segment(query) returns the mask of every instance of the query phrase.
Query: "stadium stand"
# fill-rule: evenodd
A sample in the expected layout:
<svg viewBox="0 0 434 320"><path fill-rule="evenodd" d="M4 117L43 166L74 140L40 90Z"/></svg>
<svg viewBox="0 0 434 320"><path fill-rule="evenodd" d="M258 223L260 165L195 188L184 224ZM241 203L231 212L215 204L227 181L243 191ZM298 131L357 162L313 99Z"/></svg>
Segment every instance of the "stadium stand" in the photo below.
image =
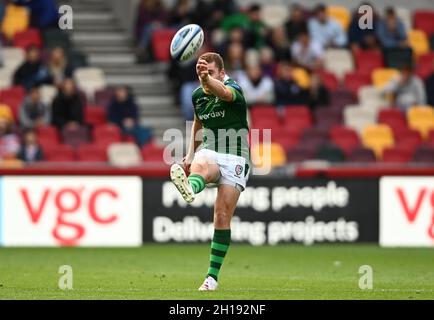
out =
<svg viewBox="0 0 434 320"><path fill-rule="evenodd" d="M31 44L42 49L41 67L46 68L51 51L59 46L65 50L69 70L62 77L39 80L38 84L42 102L50 107L58 94L63 77L73 77L84 109L76 125L62 127L38 126L35 131L47 161L79 161L115 163L109 154L110 144L138 142L124 127L112 123L108 109L117 86L127 85L138 105L137 125L152 128L153 133L145 145L138 144L131 163L162 162L163 149L162 134L167 128L179 128L185 131L180 109L173 107L179 99L178 84L185 80L178 75L189 77L185 72L169 78L173 86L167 84L166 72L172 67L168 46L179 25L170 22L170 10L165 9L161 28L141 30L139 24L134 40L125 33L115 19L110 4L103 1L74 0L79 13L85 10L90 14L79 17L80 25L74 33L52 28L42 28L32 23L29 12L25 7L8 4L1 24L2 40L2 66L0 70L0 116L13 124L12 131L22 137L19 115L21 105L28 96L23 86L14 82L15 70L27 63L27 49ZM397 48L383 48L378 44L355 50L348 45L338 47L330 46L320 48L321 65L306 69L292 62L292 77L301 89L294 97L294 103L282 105L257 103L249 108L251 128L272 129L272 164L277 166L316 158L332 162L346 161L400 163L432 161L429 157L434 138L434 118L433 107L429 105L415 105L404 111L394 106L394 95L384 96L380 90L392 79L400 77L399 68L413 64L417 76L424 80L434 74L434 54L429 42L434 39L433 10L412 10L402 7L396 7L397 16L405 25L409 45ZM261 2L260 20L265 32L257 34L247 28L243 30L241 39L231 38L231 30L221 29L216 21L205 21L202 17L186 14L182 21L201 24L205 31L208 48L220 52L226 61L231 44L239 41L247 54L239 67L243 69L250 63L259 63L263 73L276 80L281 63L291 59L288 35L295 36L305 28L314 6L305 5L305 20L298 31L285 29L291 22L290 12L287 5ZM353 8L334 5L327 6L327 13L348 34ZM328 97L326 105L317 106L313 101L318 98L314 79L318 76ZM278 28L283 31L284 43L277 47L272 38ZM238 5L237 12L245 12L249 5ZM228 70L229 74L237 78L236 70ZM146 59L141 59L140 52L146 52ZM265 58L267 50L272 53L271 58Z"/></svg>

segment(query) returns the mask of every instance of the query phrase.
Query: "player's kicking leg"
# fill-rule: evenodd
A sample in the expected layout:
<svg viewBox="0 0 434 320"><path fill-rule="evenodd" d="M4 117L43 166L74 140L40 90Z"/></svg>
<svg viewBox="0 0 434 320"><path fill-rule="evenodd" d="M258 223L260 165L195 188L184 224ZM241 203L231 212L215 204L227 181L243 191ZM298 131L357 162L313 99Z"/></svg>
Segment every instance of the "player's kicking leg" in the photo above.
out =
<svg viewBox="0 0 434 320"><path fill-rule="evenodd" d="M174 184L183 197L185 201L189 203L193 202L196 194L204 190L206 184L216 182L220 177L220 173L219 166L215 162L208 158L204 157L196 157L192 163L190 169L190 174L188 178L182 166L178 164L172 164L170 172L171 179Z"/></svg>

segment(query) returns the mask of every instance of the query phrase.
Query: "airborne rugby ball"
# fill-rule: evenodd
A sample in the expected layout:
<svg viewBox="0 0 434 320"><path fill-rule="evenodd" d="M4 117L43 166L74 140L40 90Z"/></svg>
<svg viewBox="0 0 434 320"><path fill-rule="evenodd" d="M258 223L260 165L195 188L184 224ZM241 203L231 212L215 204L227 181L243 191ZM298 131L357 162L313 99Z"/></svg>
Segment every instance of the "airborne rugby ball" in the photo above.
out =
<svg viewBox="0 0 434 320"><path fill-rule="evenodd" d="M172 39L170 47L170 51L172 58L178 61L182 62L190 60L195 57L196 53L200 50L204 40L204 33L202 29L199 25L195 24L189 24L179 29Z"/></svg>

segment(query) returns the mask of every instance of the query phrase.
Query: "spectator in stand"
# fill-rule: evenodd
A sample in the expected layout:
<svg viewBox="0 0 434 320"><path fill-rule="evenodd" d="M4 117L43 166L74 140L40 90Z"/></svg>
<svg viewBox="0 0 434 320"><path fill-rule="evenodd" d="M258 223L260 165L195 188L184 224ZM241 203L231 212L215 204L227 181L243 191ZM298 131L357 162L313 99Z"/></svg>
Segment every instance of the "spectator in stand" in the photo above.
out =
<svg viewBox="0 0 434 320"><path fill-rule="evenodd" d="M285 29L282 27L274 27L269 33L267 38L267 42L268 46L272 48L276 61L286 61L291 60L291 54L290 45L285 33Z"/></svg>
<svg viewBox="0 0 434 320"><path fill-rule="evenodd" d="M47 79L48 73L46 66L43 63L41 59L41 50L36 46L32 45L27 48L26 53L26 58L22 65L18 67L14 74L13 79L13 85L22 85L28 90L35 85L37 85L43 82Z"/></svg>
<svg viewBox="0 0 434 320"><path fill-rule="evenodd" d="M83 122L84 107L80 96L73 80L69 78L64 80L58 93L53 102L52 109L52 124L56 126L60 129L67 126L72 128L80 126Z"/></svg>
<svg viewBox="0 0 434 320"><path fill-rule="evenodd" d="M304 10L300 4L296 3L291 6L290 11L290 15L289 19L285 24L285 29L287 38L291 43L297 40L300 34L308 32L307 19L306 21Z"/></svg>
<svg viewBox="0 0 434 320"><path fill-rule="evenodd" d="M222 22L224 18L237 13L239 11L235 0L223 0L215 1L199 0L195 0L195 6L193 11L192 9L192 21L197 24L201 26L205 30L212 32L220 28Z"/></svg>
<svg viewBox="0 0 434 320"><path fill-rule="evenodd" d="M330 94L328 89L324 85L321 78L318 73L313 73L310 78L309 93L308 100L309 98L309 105L312 110L318 107L324 107L329 106L330 102Z"/></svg>
<svg viewBox="0 0 434 320"><path fill-rule="evenodd" d="M348 41L347 36L342 27L337 21L329 17L327 13L327 7L323 4L319 4L315 10L315 14L313 18L309 19L308 24L309 33L314 41L320 44L323 48L336 47L345 47Z"/></svg>
<svg viewBox="0 0 434 320"><path fill-rule="evenodd" d="M129 88L125 86L118 86L115 90L114 96L108 108L108 117L109 121L115 124L122 129L124 133L135 138L136 142L141 146L147 143L151 137L151 133L149 129L141 127L138 123L138 107L134 100L134 98Z"/></svg>
<svg viewBox="0 0 434 320"><path fill-rule="evenodd" d="M17 135L11 131L11 125L5 118L0 118L0 159L15 159L18 152L20 148L20 143L19 139Z"/></svg>
<svg viewBox="0 0 434 320"><path fill-rule="evenodd" d="M71 78L73 74L73 70L69 64L66 56L65 51L62 47L57 47L52 49L47 65L48 73L48 77L45 82L59 87L65 78Z"/></svg>
<svg viewBox="0 0 434 320"><path fill-rule="evenodd" d="M372 28L368 28L362 29L359 25L360 20L365 13L359 13L358 9L353 12L352 19L350 23L349 30L349 37L350 49L354 52L361 49L368 50L379 49L379 43L377 37L377 33L379 18L372 4L365 2L360 5L359 7L366 5L370 6L373 10L373 23Z"/></svg>
<svg viewBox="0 0 434 320"><path fill-rule="evenodd" d="M274 99L274 87L273 80L269 77L263 75L260 66L256 65L248 65L246 71L238 72L238 83L243 89L244 94L246 101L249 106L256 104L269 104L273 103Z"/></svg>
<svg viewBox="0 0 434 320"><path fill-rule="evenodd" d="M275 104L279 106L292 105L303 105L307 104L308 100L308 95L306 90L300 87L300 85L294 80L293 75L293 67L291 63L286 61L280 63L278 67L277 78L274 83L275 93Z"/></svg>
<svg viewBox="0 0 434 320"><path fill-rule="evenodd" d="M51 122L51 111L49 107L41 100L41 96L40 91L38 86L34 86L29 92L25 98L19 110L19 116L21 127L28 129L32 129L36 127L41 126L49 125Z"/></svg>
<svg viewBox="0 0 434 320"><path fill-rule="evenodd" d="M138 49L138 57L140 62L148 62L152 60L150 53L151 51L151 38L153 31L154 31L163 27L167 24L168 13L164 5L162 0L142 0L139 5L138 9L138 13L136 21L135 32Z"/></svg>
<svg viewBox="0 0 434 320"><path fill-rule="evenodd" d="M175 90L175 97L176 101L180 104L182 113L185 120L193 120L194 111L192 107L191 96L192 92L199 84L197 77L196 68L196 60L193 60L180 64L174 60L172 60L168 75L172 82L172 84Z"/></svg>
<svg viewBox="0 0 434 320"><path fill-rule="evenodd" d="M401 20L397 15L394 8L390 7L385 10L385 16L382 21L379 22L377 31L377 35L381 44L383 48L400 48L408 47L408 42L407 35L404 23Z"/></svg>
<svg viewBox="0 0 434 320"><path fill-rule="evenodd" d="M244 50L243 46L239 43L232 43L228 48L226 55L225 67L226 71L234 73L244 68Z"/></svg>
<svg viewBox="0 0 434 320"><path fill-rule="evenodd" d="M59 16L58 7L56 0L14 0L14 4L18 5L22 5L27 7L31 13L31 25L36 28L41 29L45 29L51 27L58 27Z"/></svg>
<svg viewBox="0 0 434 320"><path fill-rule="evenodd" d="M25 162L33 162L40 161L44 160L44 157L42 149L38 143L36 133L32 130L27 130L24 134L23 143L17 156L17 158Z"/></svg>
<svg viewBox="0 0 434 320"><path fill-rule="evenodd" d="M245 46L246 48L246 44L244 42L244 32L242 28L235 28L230 30L228 35L226 38L223 34L223 37L225 37L223 41L222 41L216 46L215 51L221 55L224 56L228 49L230 45L234 43L238 43L242 45L244 49Z"/></svg>
<svg viewBox="0 0 434 320"><path fill-rule="evenodd" d="M246 13L240 13L229 16L225 18L222 22L222 26L223 30L227 33L234 28L243 28L245 36L245 41L247 48L254 48L259 49L265 45L266 27L264 23L261 19L261 6L257 4L253 4L247 9Z"/></svg>
<svg viewBox="0 0 434 320"><path fill-rule="evenodd" d="M264 75L273 78L275 77L276 69L277 65L275 61L274 54L273 50L269 47L262 47L260 51L260 63L262 71Z"/></svg>
<svg viewBox="0 0 434 320"><path fill-rule="evenodd" d="M307 69L308 71L319 70L323 65L323 59L324 51L321 45L310 38L308 32L303 32L299 34L297 41L293 43L291 50L291 54L294 62L300 67Z"/></svg>
<svg viewBox="0 0 434 320"><path fill-rule="evenodd" d="M185 120L193 120L194 112L192 105L191 97L192 93L199 85L198 79L196 71L196 60L194 59L183 63L179 63L172 59L168 72L168 76L175 90L175 98L176 102L180 104L183 115ZM204 44L196 56L199 56L209 50L206 44Z"/></svg>
<svg viewBox="0 0 434 320"><path fill-rule="evenodd" d="M415 105L426 105L426 95L425 88L423 82L419 77L414 74L413 69L409 66L404 66L399 77L395 79L393 79L382 89L382 93L386 95L392 95L393 105L398 106L401 110L406 111L411 107Z"/></svg>
<svg viewBox="0 0 434 320"><path fill-rule="evenodd" d="M168 25L173 28L178 29L183 26L191 23L192 19L191 3L190 0L177 0L176 4L170 12L168 20Z"/></svg>
<svg viewBox="0 0 434 320"><path fill-rule="evenodd" d="M430 76L427 77L425 81L425 85L427 96L427 101L428 105L434 106L434 60L433 63L433 67L432 69L433 71Z"/></svg>

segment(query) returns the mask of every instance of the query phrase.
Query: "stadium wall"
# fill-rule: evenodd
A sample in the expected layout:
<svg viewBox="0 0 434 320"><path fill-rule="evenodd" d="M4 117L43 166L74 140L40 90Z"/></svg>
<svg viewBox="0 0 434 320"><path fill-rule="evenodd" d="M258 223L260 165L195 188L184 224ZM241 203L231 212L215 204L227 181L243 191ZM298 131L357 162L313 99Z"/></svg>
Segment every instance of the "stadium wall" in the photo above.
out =
<svg viewBox="0 0 434 320"><path fill-rule="evenodd" d="M0 179L0 246L139 246L144 242L180 242L197 243L208 242L212 233L212 211L216 189L206 189L192 205L187 206L165 175L155 173L151 176L138 169L106 169L97 173L86 169L41 169L1 170L3 175ZM321 176L298 178L281 176L252 177L245 192L241 196L232 226L234 242L241 242L253 245L272 245L290 243L309 245L320 243L344 243L365 242L378 243L383 246L434 246L434 176L386 176L350 178Z"/></svg>

